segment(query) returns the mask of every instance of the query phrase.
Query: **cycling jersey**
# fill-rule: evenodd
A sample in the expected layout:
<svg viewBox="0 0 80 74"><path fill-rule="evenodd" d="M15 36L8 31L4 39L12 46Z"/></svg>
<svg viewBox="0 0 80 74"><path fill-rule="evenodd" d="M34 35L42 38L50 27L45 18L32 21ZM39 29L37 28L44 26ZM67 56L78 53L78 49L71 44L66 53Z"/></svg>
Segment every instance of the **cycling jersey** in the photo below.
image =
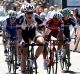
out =
<svg viewBox="0 0 80 74"><path fill-rule="evenodd" d="M28 43L29 38L30 39L33 40L36 34L36 27L34 26L34 22L30 27L26 26L29 24L25 23L26 24L23 23L21 27L22 31L21 35L22 33L22 37L24 41L24 42ZM26 21L27 20L23 21L26 22ZM33 27L32 28L32 26L33 26Z"/></svg>
<svg viewBox="0 0 80 74"><path fill-rule="evenodd" d="M50 29L51 30L50 35L53 35L51 36L57 37L57 36L59 32L58 28L61 27L62 23L62 21L58 19L54 18L50 18L52 19L49 19L47 23L48 25L48 29Z"/></svg>
<svg viewBox="0 0 80 74"><path fill-rule="evenodd" d="M16 24L15 22L12 26L10 23L10 19L8 18L7 20L6 31L10 36L12 39L12 37L16 37L17 35L16 28Z"/></svg>
<svg viewBox="0 0 80 74"><path fill-rule="evenodd" d="M16 19L17 25L21 25L23 23L24 19L24 18L25 17L21 16Z"/></svg>
<svg viewBox="0 0 80 74"><path fill-rule="evenodd" d="M64 34L66 38L70 38L70 32L69 27L70 25L75 26L75 25L74 21L70 18L68 20L64 20L63 18L64 24Z"/></svg>
<svg viewBox="0 0 80 74"><path fill-rule="evenodd" d="M40 16L36 13L34 13L33 16L33 21L37 22L37 24L39 24L43 23L43 21ZM24 21L24 15L20 15L19 17L18 15L17 21L16 21L18 25L21 25Z"/></svg>

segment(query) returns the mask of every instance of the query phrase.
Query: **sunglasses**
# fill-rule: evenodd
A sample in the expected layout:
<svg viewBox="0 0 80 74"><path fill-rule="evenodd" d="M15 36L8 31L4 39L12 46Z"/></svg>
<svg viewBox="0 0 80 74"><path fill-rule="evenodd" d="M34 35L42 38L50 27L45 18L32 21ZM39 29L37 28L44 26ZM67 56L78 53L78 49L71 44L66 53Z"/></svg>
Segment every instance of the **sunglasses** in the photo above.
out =
<svg viewBox="0 0 80 74"><path fill-rule="evenodd" d="M11 20L15 20L17 18L12 18L14 17L10 18Z"/></svg>
<svg viewBox="0 0 80 74"><path fill-rule="evenodd" d="M33 12L25 12L28 14L33 14Z"/></svg>

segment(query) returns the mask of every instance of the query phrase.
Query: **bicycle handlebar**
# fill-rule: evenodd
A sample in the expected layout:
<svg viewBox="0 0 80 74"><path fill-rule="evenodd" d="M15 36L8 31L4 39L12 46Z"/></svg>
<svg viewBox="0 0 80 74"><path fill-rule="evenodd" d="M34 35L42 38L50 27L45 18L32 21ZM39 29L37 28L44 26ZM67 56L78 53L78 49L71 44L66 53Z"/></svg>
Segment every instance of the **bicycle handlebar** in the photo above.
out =
<svg viewBox="0 0 80 74"><path fill-rule="evenodd" d="M22 45L25 46L44 46L46 44L41 44L31 43L33 44L25 43L23 41Z"/></svg>
<svg viewBox="0 0 80 74"><path fill-rule="evenodd" d="M57 29L60 30L64 30L64 28L62 27L47 27L47 28L55 30Z"/></svg>

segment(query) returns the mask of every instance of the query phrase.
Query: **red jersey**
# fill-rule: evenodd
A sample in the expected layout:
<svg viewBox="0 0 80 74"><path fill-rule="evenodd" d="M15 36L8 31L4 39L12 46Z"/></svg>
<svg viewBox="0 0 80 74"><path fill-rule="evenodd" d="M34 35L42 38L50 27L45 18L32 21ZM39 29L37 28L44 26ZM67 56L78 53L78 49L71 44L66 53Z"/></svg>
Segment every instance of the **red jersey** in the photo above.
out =
<svg viewBox="0 0 80 74"><path fill-rule="evenodd" d="M52 30L51 31L50 35L55 36L53 37L57 37L57 35L59 32L59 26L60 28L62 24L62 20L60 20L56 18L52 18L47 21L48 27L48 29Z"/></svg>

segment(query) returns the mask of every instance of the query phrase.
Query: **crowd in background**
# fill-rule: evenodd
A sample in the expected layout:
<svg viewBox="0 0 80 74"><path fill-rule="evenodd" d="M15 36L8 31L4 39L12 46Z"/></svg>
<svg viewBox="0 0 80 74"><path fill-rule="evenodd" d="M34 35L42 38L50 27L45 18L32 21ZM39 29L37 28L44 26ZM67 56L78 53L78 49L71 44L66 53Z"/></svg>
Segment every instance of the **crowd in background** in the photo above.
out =
<svg viewBox="0 0 80 74"><path fill-rule="evenodd" d="M4 0L2 1L1 1L0 5L4 6L4 7L6 10L7 11L11 9L17 11L17 12L20 11L22 6L28 3L32 4L34 6L35 10L35 12L39 14L42 18L43 20L45 16L49 17L51 15L49 15L51 11L55 11L53 10L57 11L61 11L62 9L57 5L49 6L48 2L46 1L48 0ZM80 22L80 17L79 12L77 8L73 8L75 9L72 9L71 14L72 14L77 17L79 24Z"/></svg>

